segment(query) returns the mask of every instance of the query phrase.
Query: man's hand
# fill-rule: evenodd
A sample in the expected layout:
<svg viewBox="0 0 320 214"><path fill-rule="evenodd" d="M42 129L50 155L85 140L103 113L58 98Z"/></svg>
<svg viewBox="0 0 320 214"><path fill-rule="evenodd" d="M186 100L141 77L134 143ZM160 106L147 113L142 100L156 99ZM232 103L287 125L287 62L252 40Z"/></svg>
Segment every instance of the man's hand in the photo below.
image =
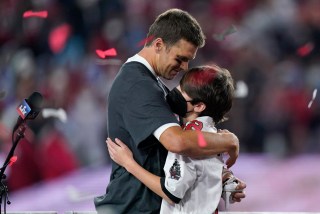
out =
<svg viewBox="0 0 320 214"><path fill-rule="evenodd" d="M231 147L227 153L228 153L229 157L226 162L227 167L229 168L234 165L239 155L239 149L240 147L238 138L232 133L225 129L221 130L219 128L218 133L220 133L225 135L229 135L228 136L233 143L233 147Z"/></svg>
<svg viewBox="0 0 320 214"><path fill-rule="evenodd" d="M238 191L231 194L232 196L232 200L236 202L242 202L240 201L246 197L246 195L244 189L246 188L246 184L241 180L237 178L236 179L238 182L238 186L237 184L236 190L238 190Z"/></svg>
<svg viewBox="0 0 320 214"><path fill-rule="evenodd" d="M236 181L237 182L236 191L231 194L232 200L235 202L240 202L246 196L244 190L246 188L246 184L241 180L234 176L231 170L224 167L222 177L222 181L224 184L227 180L232 179Z"/></svg>
<svg viewBox="0 0 320 214"><path fill-rule="evenodd" d="M224 179L223 185L223 189L222 196L225 202L225 210L228 211L229 209L230 204L237 202L240 202L244 197L245 199L245 194L243 190L246 186L244 183L232 175L232 176L225 180Z"/></svg>

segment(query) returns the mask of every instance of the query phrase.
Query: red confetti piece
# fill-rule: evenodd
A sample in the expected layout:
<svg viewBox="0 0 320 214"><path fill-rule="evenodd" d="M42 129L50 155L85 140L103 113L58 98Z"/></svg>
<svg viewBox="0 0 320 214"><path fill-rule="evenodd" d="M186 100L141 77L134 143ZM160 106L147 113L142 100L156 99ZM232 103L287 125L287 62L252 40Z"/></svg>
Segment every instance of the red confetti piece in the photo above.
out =
<svg viewBox="0 0 320 214"><path fill-rule="evenodd" d="M46 11L42 11L34 12L29 10L29 11L24 12L23 17L24 18L34 17L47 18L48 14L48 12Z"/></svg>
<svg viewBox="0 0 320 214"><path fill-rule="evenodd" d="M306 55L310 54L314 47L315 46L311 43L308 43L304 45L297 49L297 54L302 57L306 56Z"/></svg>
<svg viewBox="0 0 320 214"><path fill-rule="evenodd" d="M9 164L7 165L12 166L13 164L14 163L17 161L17 156L12 156L10 159Z"/></svg>
<svg viewBox="0 0 320 214"><path fill-rule="evenodd" d="M153 40L154 36L152 35L148 37L138 43L138 47L144 46L145 44Z"/></svg>
<svg viewBox="0 0 320 214"><path fill-rule="evenodd" d="M97 48L96 53L100 58L105 58L107 56L116 56L117 54L116 49L114 48L109 49L104 51L102 50L98 50Z"/></svg>
<svg viewBox="0 0 320 214"><path fill-rule="evenodd" d="M49 39L49 44L51 49L53 53L57 53L61 52L64 48L67 40L69 36L71 31L71 27L67 24L64 24L57 27L50 32Z"/></svg>
<svg viewBox="0 0 320 214"><path fill-rule="evenodd" d="M198 145L201 147L206 147L207 146L207 142L205 140L202 132L198 130L196 130L198 135Z"/></svg>

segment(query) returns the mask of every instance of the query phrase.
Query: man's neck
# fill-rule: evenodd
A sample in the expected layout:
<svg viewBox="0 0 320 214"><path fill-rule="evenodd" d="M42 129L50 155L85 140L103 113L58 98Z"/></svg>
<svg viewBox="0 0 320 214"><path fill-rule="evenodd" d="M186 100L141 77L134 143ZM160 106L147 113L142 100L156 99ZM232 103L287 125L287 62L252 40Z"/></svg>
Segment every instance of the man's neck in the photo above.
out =
<svg viewBox="0 0 320 214"><path fill-rule="evenodd" d="M144 58L145 58L145 59L150 65L155 72L158 77L159 75L157 73L155 63L155 59L154 61L155 57L154 54L155 54L153 50L152 51L152 47L145 47L137 54L139 55Z"/></svg>
<svg viewBox="0 0 320 214"><path fill-rule="evenodd" d="M199 115L195 113L188 113L190 114L186 117L181 120L183 120L183 124L187 124L186 123L194 120L199 117Z"/></svg>

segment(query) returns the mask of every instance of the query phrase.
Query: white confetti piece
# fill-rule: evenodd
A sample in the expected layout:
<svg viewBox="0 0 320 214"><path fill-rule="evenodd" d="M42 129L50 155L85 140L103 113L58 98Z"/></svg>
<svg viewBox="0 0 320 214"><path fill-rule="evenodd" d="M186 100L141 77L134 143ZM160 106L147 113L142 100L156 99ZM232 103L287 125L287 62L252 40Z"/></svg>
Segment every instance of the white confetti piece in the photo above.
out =
<svg viewBox="0 0 320 214"><path fill-rule="evenodd" d="M244 81L238 81L236 84L235 97L238 98L243 98L247 96L248 94L248 87Z"/></svg>
<svg viewBox="0 0 320 214"><path fill-rule="evenodd" d="M42 116L45 118L51 117L55 117L59 119L61 121L65 123L67 122L67 115L64 109L61 108L57 109L46 108L42 110Z"/></svg>
<svg viewBox="0 0 320 214"><path fill-rule="evenodd" d="M237 32L237 28L233 25L231 25L231 26L221 33L219 34L214 34L213 37L216 41L221 41L225 39L226 37L227 36L233 33Z"/></svg>
<svg viewBox="0 0 320 214"><path fill-rule="evenodd" d="M315 100L317 93L317 89L314 89L312 98L308 105L308 108L311 108L312 105L314 100Z"/></svg>
<svg viewBox="0 0 320 214"><path fill-rule="evenodd" d="M317 93L317 89L314 89L312 99L313 101L316 97Z"/></svg>

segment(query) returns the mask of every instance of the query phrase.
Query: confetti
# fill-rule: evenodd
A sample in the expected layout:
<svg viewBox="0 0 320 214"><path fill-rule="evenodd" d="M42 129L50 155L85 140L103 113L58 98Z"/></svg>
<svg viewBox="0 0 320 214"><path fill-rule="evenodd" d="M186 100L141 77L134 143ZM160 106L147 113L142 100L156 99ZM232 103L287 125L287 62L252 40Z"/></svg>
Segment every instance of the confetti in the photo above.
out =
<svg viewBox="0 0 320 214"><path fill-rule="evenodd" d="M306 55L310 54L314 47L313 43L308 43L302 46L297 49L297 54L302 57L306 56Z"/></svg>
<svg viewBox="0 0 320 214"><path fill-rule="evenodd" d="M105 58L107 56L116 56L117 54L116 49L114 48L109 49L104 51L102 50L98 50L97 48L96 53L100 58Z"/></svg>
<svg viewBox="0 0 320 214"><path fill-rule="evenodd" d="M48 12L46 11L42 11L34 12L29 10L29 11L24 12L23 17L23 18L36 17L43 18L47 18L48 14Z"/></svg>
<svg viewBox="0 0 320 214"><path fill-rule="evenodd" d="M312 98L308 105L308 108L311 108L311 104L312 105L314 100L315 100L317 93L317 89L314 89Z"/></svg>
<svg viewBox="0 0 320 214"><path fill-rule="evenodd" d="M152 35L148 37L138 43L138 47L144 46L145 44L153 40L154 36Z"/></svg>
<svg viewBox="0 0 320 214"><path fill-rule="evenodd" d="M237 98L243 98L247 96L248 94L248 87L245 82L241 81L238 81L236 84L236 88L234 96Z"/></svg>
<svg viewBox="0 0 320 214"><path fill-rule="evenodd" d="M55 117L59 119L61 121L65 123L67 122L67 115L64 109L61 108L57 109L46 108L42 110L42 115L44 118Z"/></svg>
<svg viewBox="0 0 320 214"><path fill-rule="evenodd" d="M237 30L235 26L233 25L231 25L231 26L221 33L219 34L214 34L213 37L216 41L223 41L226 37L227 36L233 33L237 32Z"/></svg>
<svg viewBox="0 0 320 214"><path fill-rule="evenodd" d="M49 37L49 41L50 49L51 49L53 53L57 53L61 52L64 48L67 40L71 32L71 28L70 25L66 24L63 24L55 28L50 32Z"/></svg>
<svg viewBox="0 0 320 214"><path fill-rule="evenodd" d="M207 142L206 142L202 132L198 130L196 130L198 135L198 145L201 147L206 147L207 146Z"/></svg>
<svg viewBox="0 0 320 214"><path fill-rule="evenodd" d="M12 166L13 164L14 163L17 161L17 156L12 156L10 159L9 164L7 165Z"/></svg>

